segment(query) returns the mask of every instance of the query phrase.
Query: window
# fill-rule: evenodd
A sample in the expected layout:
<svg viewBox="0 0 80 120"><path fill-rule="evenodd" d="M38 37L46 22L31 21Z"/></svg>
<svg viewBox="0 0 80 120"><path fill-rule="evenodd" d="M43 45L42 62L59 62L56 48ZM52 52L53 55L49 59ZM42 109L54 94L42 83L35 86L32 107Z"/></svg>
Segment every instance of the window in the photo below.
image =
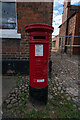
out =
<svg viewBox="0 0 80 120"><path fill-rule="evenodd" d="M62 48L63 46L63 37L62 39Z"/></svg>
<svg viewBox="0 0 80 120"><path fill-rule="evenodd" d="M59 47L61 47L61 38L59 38Z"/></svg>
<svg viewBox="0 0 80 120"><path fill-rule="evenodd" d="M71 45L72 38L72 34L68 35L70 36L68 39L68 45Z"/></svg>
<svg viewBox="0 0 80 120"><path fill-rule="evenodd" d="M53 47L56 47L56 41L53 41Z"/></svg>
<svg viewBox="0 0 80 120"><path fill-rule="evenodd" d="M16 3L14 2L3 2L2 5L2 24L1 28L4 29L16 29Z"/></svg>
<svg viewBox="0 0 80 120"><path fill-rule="evenodd" d="M16 22L17 24L17 19L16 14L17 16L16 11L16 5L15 0L8 0L11 2L1 2L0 5L3 7L0 7L2 9L0 9L2 13L2 17L0 17L0 20L2 24L0 24L0 38L16 38L21 39L21 34L17 33L17 26Z"/></svg>

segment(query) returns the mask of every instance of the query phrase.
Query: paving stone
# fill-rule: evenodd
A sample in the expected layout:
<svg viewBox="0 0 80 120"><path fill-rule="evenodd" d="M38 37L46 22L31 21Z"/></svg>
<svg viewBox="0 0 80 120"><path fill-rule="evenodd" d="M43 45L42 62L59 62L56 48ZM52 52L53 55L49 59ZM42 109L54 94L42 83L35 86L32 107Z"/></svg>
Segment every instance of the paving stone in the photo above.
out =
<svg viewBox="0 0 80 120"><path fill-rule="evenodd" d="M61 89L61 87L58 87L59 92Z"/></svg>
<svg viewBox="0 0 80 120"><path fill-rule="evenodd" d="M60 103L60 104L64 104L61 100Z"/></svg>
<svg viewBox="0 0 80 120"><path fill-rule="evenodd" d="M11 102L11 104L13 104L17 102L16 98L15 100L14 98Z"/></svg>
<svg viewBox="0 0 80 120"><path fill-rule="evenodd" d="M10 99L6 100L6 103L9 104L10 103Z"/></svg>
<svg viewBox="0 0 80 120"><path fill-rule="evenodd" d="M20 105L18 103L18 102L13 104L16 106Z"/></svg>
<svg viewBox="0 0 80 120"><path fill-rule="evenodd" d="M71 100L71 97L68 97L67 100Z"/></svg>
<svg viewBox="0 0 80 120"><path fill-rule="evenodd" d="M78 109L80 112L80 107Z"/></svg>
<svg viewBox="0 0 80 120"><path fill-rule="evenodd" d="M50 99L54 98L53 97L53 96L49 94L48 97Z"/></svg>
<svg viewBox="0 0 80 120"><path fill-rule="evenodd" d="M76 109L77 106L74 104L73 105Z"/></svg>
<svg viewBox="0 0 80 120"><path fill-rule="evenodd" d="M12 104L10 104L6 107L9 109L12 108Z"/></svg>
<svg viewBox="0 0 80 120"><path fill-rule="evenodd" d="M25 84L26 87L28 87L28 84Z"/></svg>
<svg viewBox="0 0 80 120"><path fill-rule="evenodd" d="M9 100L15 99L14 98L14 97L10 97Z"/></svg>
<svg viewBox="0 0 80 120"><path fill-rule="evenodd" d="M12 94L12 97L15 97L16 95L17 94Z"/></svg>
<svg viewBox="0 0 80 120"><path fill-rule="evenodd" d="M78 93L76 93L75 92L74 97L78 97Z"/></svg>
<svg viewBox="0 0 80 120"><path fill-rule="evenodd" d="M54 114L54 111L51 112Z"/></svg>
<svg viewBox="0 0 80 120"><path fill-rule="evenodd" d="M63 89L62 91L61 89L61 93L64 93Z"/></svg>

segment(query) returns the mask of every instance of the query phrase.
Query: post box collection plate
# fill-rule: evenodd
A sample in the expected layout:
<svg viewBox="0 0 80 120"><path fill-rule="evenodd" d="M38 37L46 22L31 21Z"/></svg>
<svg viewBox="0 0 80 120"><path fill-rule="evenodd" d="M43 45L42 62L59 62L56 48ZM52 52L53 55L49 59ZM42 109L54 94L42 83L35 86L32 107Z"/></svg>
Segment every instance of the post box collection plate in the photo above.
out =
<svg viewBox="0 0 80 120"><path fill-rule="evenodd" d="M35 45L35 56L43 56L43 45L42 44L39 44Z"/></svg>

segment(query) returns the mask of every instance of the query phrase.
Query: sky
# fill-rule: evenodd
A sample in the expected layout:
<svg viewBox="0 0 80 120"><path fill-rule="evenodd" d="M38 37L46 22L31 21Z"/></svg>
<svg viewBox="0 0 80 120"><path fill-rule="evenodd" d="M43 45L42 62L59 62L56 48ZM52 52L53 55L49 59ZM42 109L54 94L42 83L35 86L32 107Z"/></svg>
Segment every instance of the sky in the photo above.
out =
<svg viewBox="0 0 80 120"><path fill-rule="evenodd" d="M52 26L54 27L54 31L52 35L52 37L54 37L59 34L59 28L58 28L60 24L61 26L62 21L62 17L63 9L64 0L54 0L53 13L53 22ZM71 0L71 5L80 5L80 0ZM65 0L67 1L69 0Z"/></svg>

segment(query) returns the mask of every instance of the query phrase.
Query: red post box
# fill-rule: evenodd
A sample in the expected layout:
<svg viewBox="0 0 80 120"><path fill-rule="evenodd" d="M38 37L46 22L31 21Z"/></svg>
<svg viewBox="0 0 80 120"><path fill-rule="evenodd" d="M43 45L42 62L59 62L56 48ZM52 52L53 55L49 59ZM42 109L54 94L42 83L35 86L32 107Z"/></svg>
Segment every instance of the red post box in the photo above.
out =
<svg viewBox="0 0 80 120"><path fill-rule="evenodd" d="M29 33L29 69L30 77L29 88L29 92L30 98L32 101L33 102L37 103L37 102L42 104L43 103L47 104L48 88L48 64L49 48L49 39L50 33L54 32L53 31L53 27L49 26L49 25L37 23L38 24L31 24L27 26L26 26L25 30Z"/></svg>

